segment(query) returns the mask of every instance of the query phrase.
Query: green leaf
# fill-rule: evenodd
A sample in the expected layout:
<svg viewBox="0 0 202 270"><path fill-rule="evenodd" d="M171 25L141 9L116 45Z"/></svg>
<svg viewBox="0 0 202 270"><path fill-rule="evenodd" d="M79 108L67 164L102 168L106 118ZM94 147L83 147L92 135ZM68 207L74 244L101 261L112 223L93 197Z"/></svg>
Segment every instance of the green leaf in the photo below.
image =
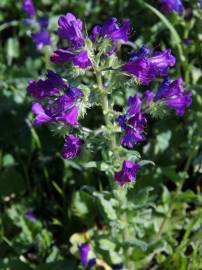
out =
<svg viewBox="0 0 202 270"><path fill-rule="evenodd" d="M115 204L118 203L116 200L108 198L106 199L104 195L105 194L101 194L97 192L94 192L93 195L98 199L99 205L101 209L101 213L104 213L105 217L109 220L116 220L117 218L116 212L114 208Z"/></svg>
<svg viewBox="0 0 202 270"><path fill-rule="evenodd" d="M87 222L88 223L93 220L96 213L95 208L95 201L93 197L86 192L82 191L77 191L79 192L76 192L73 198L72 205L72 210L74 214L75 215L81 218Z"/></svg>

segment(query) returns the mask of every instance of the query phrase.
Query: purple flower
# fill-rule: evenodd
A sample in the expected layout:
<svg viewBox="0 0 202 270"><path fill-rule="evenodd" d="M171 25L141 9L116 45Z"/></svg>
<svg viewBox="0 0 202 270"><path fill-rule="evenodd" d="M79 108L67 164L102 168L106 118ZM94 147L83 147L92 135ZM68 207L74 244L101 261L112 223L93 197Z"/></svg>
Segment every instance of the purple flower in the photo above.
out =
<svg viewBox="0 0 202 270"><path fill-rule="evenodd" d="M93 39L96 39L98 35L99 36L106 37L114 42L121 40L127 43L129 34L130 34L131 24L129 20L124 20L122 26L119 26L115 17L113 17L111 18L106 20L103 26L102 27L96 26L93 29Z"/></svg>
<svg viewBox="0 0 202 270"><path fill-rule="evenodd" d="M25 12L30 16L33 17L31 16L35 16L35 10L32 0L23 0L23 4L22 7Z"/></svg>
<svg viewBox="0 0 202 270"><path fill-rule="evenodd" d="M72 97L65 94L55 99L57 100L49 100L49 104L47 106L43 106L39 103L34 103L32 107L32 111L35 115L34 125L39 126L45 123L52 122L62 122L71 126L79 125L78 120L78 111L79 107L77 106L73 106L76 100L76 99Z"/></svg>
<svg viewBox="0 0 202 270"><path fill-rule="evenodd" d="M172 50L168 49L162 52L158 52L154 54L154 56L148 59L151 64L153 65L156 70L158 76L166 76L168 73L168 69L176 64L176 59L172 54L171 56L171 51Z"/></svg>
<svg viewBox="0 0 202 270"><path fill-rule="evenodd" d="M125 130L125 134L124 135L121 139L121 144L125 147L131 149L139 142L143 142L145 138L143 134L147 121L142 111L141 110L141 105L142 103L140 99L136 94L134 97L130 97L128 101L129 108L128 109L126 114L118 117L117 122L118 122L120 127Z"/></svg>
<svg viewBox="0 0 202 270"><path fill-rule="evenodd" d="M141 142L145 140L145 137L144 137L142 128L137 128L136 130L133 128L127 128L126 127L125 132L124 136L121 139L121 145L122 145L127 148L129 149L133 149L135 145L139 142Z"/></svg>
<svg viewBox="0 0 202 270"><path fill-rule="evenodd" d="M147 85L151 82L158 76L166 76L170 67L174 66L176 62L175 57L171 55L171 50L169 49L161 52L157 52L152 56L148 57L151 51L145 47L143 47L137 52L132 54L132 56L127 64L123 65L123 70L130 74L135 75L138 79L143 85Z"/></svg>
<svg viewBox="0 0 202 270"><path fill-rule="evenodd" d="M85 265L85 270L90 270L96 263L96 259L94 258L89 258L89 254L91 250L91 248L89 244L83 244L79 246L79 250L81 262L83 265L84 267Z"/></svg>
<svg viewBox="0 0 202 270"><path fill-rule="evenodd" d="M55 50L51 56L51 61L54 63L63 63L67 61L72 61L74 58L74 53L73 53L70 51L62 49L57 49L59 50Z"/></svg>
<svg viewBox="0 0 202 270"><path fill-rule="evenodd" d="M35 44L37 48L38 49L42 49L44 46L52 44L51 43L51 42L49 34L47 31L41 31L43 32L38 32L33 34L32 37L32 39Z"/></svg>
<svg viewBox="0 0 202 270"><path fill-rule="evenodd" d="M42 16L44 17L40 17L38 21L38 22L40 26L41 31L43 31L47 29L48 27L49 20L48 16Z"/></svg>
<svg viewBox="0 0 202 270"><path fill-rule="evenodd" d="M52 118L47 115L44 109L40 103L33 103L32 107L32 111L35 115L34 125L39 126L45 123L47 123L53 120L52 119Z"/></svg>
<svg viewBox="0 0 202 270"><path fill-rule="evenodd" d="M83 50L76 54L68 50L61 49L57 49L59 50L54 51L52 55L51 56L51 61L54 63L63 63L67 61L71 61L75 66L79 66L80 68L84 69L91 66L92 65L88 57L87 51Z"/></svg>
<svg viewBox="0 0 202 270"><path fill-rule="evenodd" d="M138 78L138 79L143 85L147 85L155 79L156 75L156 71L151 63L144 58L140 58L133 61L133 60L128 62L127 64L123 65L123 71L125 71L128 73L133 75Z"/></svg>
<svg viewBox="0 0 202 270"><path fill-rule="evenodd" d="M124 160L122 167L122 170L118 172L115 172L115 179L120 186L124 185L125 184L130 182L134 182L136 180L136 176L138 169L139 171L140 165L137 163L133 163L133 162L128 160Z"/></svg>
<svg viewBox="0 0 202 270"><path fill-rule="evenodd" d="M199 3L200 4L200 8L202 8L202 0L200 0Z"/></svg>
<svg viewBox="0 0 202 270"><path fill-rule="evenodd" d="M37 219L33 213L33 212L31 209L29 210L25 213L25 215L31 222L35 223L37 220Z"/></svg>
<svg viewBox="0 0 202 270"><path fill-rule="evenodd" d="M80 51L77 55L76 54L73 60L73 64L76 66L79 66L80 68L84 69L91 66L92 65L90 60L89 60L87 52L84 50Z"/></svg>
<svg viewBox="0 0 202 270"><path fill-rule="evenodd" d="M72 134L69 134L69 135L65 137L65 141L64 146L61 152L62 157L65 159L71 159L77 156L77 155L80 151L81 145L84 143L83 140L76 136Z"/></svg>
<svg viewBox="0 0 202 270"><path fill-rule="evenodd" d="M27 91L34 97L38 99L41 99L45 97L57 95L60 91L61 89L65 87L65 83L64 82L60 76L54 72L49 70L48 73L48 79L46 80L30 81L28 87L27 86Z"/></svg>
<svg viewBox="0 0 202 270"><path fill-rule="evenodd" d="M83 25L82 21L78 19L71 13L68 13L64 16L60 16L58 23L59 27L58 31L58 35L62 38L64 38L68 40L75 49L77 49L83 46L84 44L84 38L82 33Z"/></svg>
<svg viewBox="0 0 202 270"><path fill-rule="evenodd" d="M163 10L166 13L170 13L174 11L175 11L180 15L182 15L183 11L184 8L181 0L160 0L162 12Z"/></svg>
<svg viewBox="0 0 202 270"><path fill-rule="evenodd" d="M165 79L163 83L161 84L157 93L155 97L155 100L164 100L164 101L167 106L175 109L178 116L183 116L185 112L185 108L190 106L192 102L192 97L191 99L192 93L190 92L185 92L182 86L183 81L181 77L178 80L172 81L168 79Z"/></svg>

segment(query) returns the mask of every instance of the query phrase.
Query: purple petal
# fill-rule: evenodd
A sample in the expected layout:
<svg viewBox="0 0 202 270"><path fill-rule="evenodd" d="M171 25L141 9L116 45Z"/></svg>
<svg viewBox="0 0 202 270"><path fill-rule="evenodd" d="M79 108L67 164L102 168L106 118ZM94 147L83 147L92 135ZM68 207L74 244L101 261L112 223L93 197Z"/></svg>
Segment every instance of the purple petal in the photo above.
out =
<svg viewBox="0 0 202 270"><path fill-rule="evenodd" d="M32 106L32 111L35 115L34 125L39 126L45 123L47 123L51 121L52 119L46 114L44 109L40 103L34 103Z"/></svg>

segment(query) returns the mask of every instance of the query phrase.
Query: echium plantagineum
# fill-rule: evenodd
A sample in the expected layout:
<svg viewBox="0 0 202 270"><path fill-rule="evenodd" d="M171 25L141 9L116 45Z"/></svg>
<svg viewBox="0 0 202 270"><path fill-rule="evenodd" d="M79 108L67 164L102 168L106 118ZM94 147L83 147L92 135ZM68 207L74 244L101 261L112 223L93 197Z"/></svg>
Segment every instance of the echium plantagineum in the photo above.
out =
<svg viewBox="0 0 202 270"><path fill-rule="evenodd" d="M138 171L141 167L141 162L129 153L140 143L146 140L147 117L158 115L169 109L175 110L177 116L183 116L186 108L190 106L192 101L190 92L184 92L182 77L175 80L169 79L169 70L175 66L176 60L170 48L162 51L155 51L143 46L138 50L130 52L128 62L122 62L117 53L123 45L130 46L129 38L132 33L132 27L130 21L125 19L120 26L116 18L107 19L104 24L94 26L89 34L85 34L83 22L70 13L59 18L57 35L63 39L63 47L59 48L52 52L50 59L57 69L58 64L64 67L65 78L52 70L48 70L46 79L42 79L35 81L30 81L27 90L34 100L31 111L35 114L34 125L39 126L45 124L51 125L52 130L63 135L65 145L61 151L62 158L67 159L75 158L84 151L90 151L88 146L92 143L94 149L102 149L103 160L108 167L105 171L109 177L113 176L118 185L123 186L127 183L134 182ZM94 130L82 126L80 120L95 106L101 107L104 124ZM126 109L123 105L122 110L116 110L117 105L115 96L118 91L125 95L133 86L134 94L128 98ZM84 254L89 252L89 245L80 246L81 257L84 265L88 266L88 260L84 262ZM157 79L162 81L157 92L151 91L151 85ZM146 87L145 92L137 91L139 83Z"/></svg>
<svg viewBox="0 0 202 270"><path fill-rule="evenodd" d="M190 106L192 101L190 92L186 92L183 88L183 81L181 77L175 80L169 79L169 70L175 66L176 60L170 49L155 51L143 45L139 50L130 52L128 62L122 62L117 53L123 45L131 45L129 38L132 33L132 27L130 21L125 19L120 26L116 18L107 19L104 24L94 26L88 35L84 29L84 23L69 12L58 19L58 36L63 39L63 47L55 49L49 58L55 66L62 65L64 69L65 79L50 69L47 74L47 79L41 79L37 81L30 81L27 89L34 99L32 110L35 116L34 123L37 127L43 124L51 124L53 129L63 134L64 138L64 145L60 155L65 159L75 158L91 141L96 136L97 149L100 149L99 144L106 144L106 152L103 157L111 169L106 173L113 174L116 181L120 186L136 180L136 175L141 166L140 162L122 153L129 153L140 143L146 140L147 117L150 113L153 117L156 111L174 109L178 117L184 115L186 107ZM92 106L98 106L102 108L104 124L97 130L91 130L81 125L79 119L83 118L87 112L91 113ZM115 110L116 101L114 97L117 91L126 93L130 83L134 89L134 95L129 97L127 109L122 108L122 112ZM157 92L147 90L151 88L150 84L156 80L163 80ZM146 86L145 92L137 92L138 84Z"/></svg>

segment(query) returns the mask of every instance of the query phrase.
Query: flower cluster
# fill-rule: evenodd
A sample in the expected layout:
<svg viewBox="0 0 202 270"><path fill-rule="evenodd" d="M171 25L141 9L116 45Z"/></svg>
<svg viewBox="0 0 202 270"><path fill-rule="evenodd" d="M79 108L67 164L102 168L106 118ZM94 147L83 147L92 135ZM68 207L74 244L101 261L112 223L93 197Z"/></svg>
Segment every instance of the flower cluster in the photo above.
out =
<svg viewBox="0 0 202 270"><path fill-rule="evenodd" d="M145 140L145 130L147 122L147 114L150 113L151 107L155 107L160 103L165 106L175 109L176 115L183 116L185 112L185 108L191 105L192 100L191 97L192 96L191 92L185 92L182 86L183 80L180 78L173 81L168 78L169 69L175 65L176 61L175 57L171 53L170 48L162 52L157 52L153 54L149 49L143 46L139 51L131 53L130 58L128 63L123 65L123 71L136 77L142 85L149 85L157 77L165 77L163 82L159 87L157 93L149 90L145 91L142 98L137 94L133 97L129 97L128 102L128 108L125 114L120 115L116 120L123 131L124 129L124 136L122 137L120 142L122 146L132 150L137 143ZM122 171L115 174L115 179L119 184L124 183L123 179L125 179L125 183L129 181L134 181L136 177L136 171L139 169L138 164L133 164L128 161L124 161ZM128 166L134 168L133 170L129 170L130 174L128 172Z"/></svg>
<svg viewBox="0 0 202 270"><path fill-rule="evenodd" d="M129 20L127 19L124 20L122 25L120 27L119 25L116 18L115 17L111 17L113 18L108 19L104 22L103 26L97 25L94 26L92 30L91 39L94 42L98 41L99 38L106 38L112 41L116 48L117 43L121 41L123 42L127 42L128 40L131 29L131 24Z"/></svg>
<svg viewBox="0 0 202 270"><path fill-rule="evenodd" d="M38 49L42 49L44 46L49 45L51 44L51 40L48 31L47 31L49 20L47 16L41 17L38 20L34 17L36 16L36 12L32 0L24 0L22 8L27 14L30 18L24 20L25 23L31 25L36 26L40 30L32 34L32 39Z"/></svg>
<svg viewBox="0 0 202 270"><path fill-rule="evenodd" d="M145 131L147 124L147 115L152 113L152 109L161 105L175 110L178 116L184 115L185 108L191 105L191 93L185 92L182 86L183 82L181 78L173 81L168 78L170 68L175 66L176 60L169 48L162 51L153 51L144 46L140 50L130 53L129 61L121 65L118 69L115 69L111 72L118 72L125 76L126 80L131 76L136 78L142 86L147 86L158 78L163 77L163 82L156 92L146 89L145 93L137 93L133 96L129 97L127 110L116 119L108 118L108 113L110 100L109 98L108 85L110 86L110 80L105 83L106 78L103 76L101 64L108 57L114 57L118 48L124 44L128 44L129 35L131 34L131 25L129 20L124 20L121 26L119 25L116 18L111 18L106 20L103 25L97 25L93 27L89 37L84 35L83 22L69 12L65 16L61 16L58 21L58 36L66 40L67 47L54 50L50 58L52 62L58 64L67 62L79 68L88 70L85 75L90 74L90 78L94 82L89 86L91 94L87 96L78 88L70 84L54 72L49 70L47 76L47 80L30 81L27 90L32 95L35 100L32 107L32 111L35 115L34 125L39 126L45 123L53 123L64 127L68 126L71 132L66 135L67 129L65 129L64 140L64 146L61 154L64 159L68 159L75 158L78 154L84 141L82 138L86 138L79 127L78 121L81 102L92 102L97 94L98 98L95 103L97 105L99 101L103 110L106 127L109 131L110 136L116 136L110 128L117 123L124 132L120 140L120 144L124 147L130 150L135 148L136 144L145 140ZM118 184L122 186L126 183L135 181L137 172L140 167L140 163L135 163L128 159L124 160L123 162L121 171L115 172L115 179ZM104 50L101 49L105 41L111 45ZM74 127L80 135L75 135L72 131ZM97 90L96 95L93 92ZM113 106L109 107L113 110Z"/></svg>
<svg viewBox="0 0 202 270"><path fill-rule="evenodd" d="M73 14L69 13L68 12L65 16L61 16L59 19L58 24L59 28L58 29L58 35L62 38L68 41L68 49L59 49L55 50L51 56L51 61L54 63L62 63L70 61L74 65L79 67L83 69L87 68L91 66L91 62L88 56L88 54L84 47L85 45L85 41L82 31L83 33L83 22L79 19L76 18Z"/></svg>
<svg viewBox="0 0 202 270"><path fill-rule="evenodd" d="M35 115L35 119L34 122L37 127L45 123L60 123L64 125L68 125L71 127L78 126L79 124L78 120L79 110L79 101L83 96L83 92L79 88L72 86L68 85L59 75L54 72L49 70L46 80L30 81L27 90L33 97L36 101L32 104L32 111ZM65 141L64 149L62 151L62 156L66 159L72 158L76 156L80 149L82 142L79 138L74 135L66 136Z"/></svg>

